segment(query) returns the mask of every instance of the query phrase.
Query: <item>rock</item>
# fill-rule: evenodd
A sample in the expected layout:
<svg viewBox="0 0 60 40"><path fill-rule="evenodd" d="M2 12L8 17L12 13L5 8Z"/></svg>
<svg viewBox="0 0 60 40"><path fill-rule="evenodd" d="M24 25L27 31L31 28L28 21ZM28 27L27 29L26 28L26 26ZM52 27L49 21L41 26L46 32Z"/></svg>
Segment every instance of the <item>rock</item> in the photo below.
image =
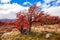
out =
<svg viewBox="0 0 60 40"><path fill-rule="evenodd" d="M45 38L49 38L53 35L51 33L47 33L49 34L46 34Z"/></svg>
<svg viewBox="0 0 60 40"><path fill-rule="evenodd" d="M12 40L14 37L19 36L20 32L19 30L15 29L14 28L11 32L7 32L2 35L1 38L3 40Z"/></svg>

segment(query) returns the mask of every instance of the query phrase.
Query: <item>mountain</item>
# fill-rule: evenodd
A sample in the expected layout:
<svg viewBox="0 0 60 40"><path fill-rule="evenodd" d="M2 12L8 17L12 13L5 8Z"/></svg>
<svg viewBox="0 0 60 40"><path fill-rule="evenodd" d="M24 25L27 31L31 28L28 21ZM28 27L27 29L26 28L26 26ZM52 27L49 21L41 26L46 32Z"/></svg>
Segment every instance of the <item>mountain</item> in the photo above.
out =
<svg viewBox="0 0 60 40"><path fill-rule="evenodd" d="M15 22L17 20L15 19L0 19L0 22Z"/></svg>

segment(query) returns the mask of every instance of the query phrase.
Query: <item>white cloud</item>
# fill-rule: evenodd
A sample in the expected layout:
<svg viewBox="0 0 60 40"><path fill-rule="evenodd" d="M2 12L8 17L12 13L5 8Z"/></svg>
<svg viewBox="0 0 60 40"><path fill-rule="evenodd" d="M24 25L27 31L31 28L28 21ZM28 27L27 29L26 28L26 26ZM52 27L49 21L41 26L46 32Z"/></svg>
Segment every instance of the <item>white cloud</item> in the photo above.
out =
<svg viewBox="0 0 60 40"><path fill-rule="evenodd" d="M53 6L57 6L58 4L59 2L60 4L60 0L44 0L45 3L44 4L48 3L49 5L51 1Z"/></svg>
<svg viewBox="0 0 60 40"><path fill-rule="evenodd" d="M16 3L12 3L14 4L4 4L0 5L0 20L2 17L2 19L6 18L9 19L13 19L17 17L15 17L16 15L15 14L21 11L27 10L28 12L28 7L24 7ZM1 15L2 15L2 16L1 17Z"/></svg>
<svg viewBox="0 0 60 40"><path fill-rule="evenodd" d="M28 2L24 2L23 5L29 4L28 3Z"/></svg>
<svg viewBox="0 0 60 40"><path fill-rule="evenodd" d="M60 0L57 0L56 4L57 2L57 4L60 3Z"/></svg>
<svg viewBox="0 0 60 40"><path fill-rule="evenodd" d="M51 8L49 3L47 6L47 2L50 2L55 0L46 0L44 1L48 1L42 4L39 2L38 1L37 6L41 7L45 14L46 13L48 12L49 15L55 16L59 16L60 18L60 5L59 7L57 6L52 6Z"/></svg>
<svg viewBox="0 0 60 40"><path fill-rule="evenodd" d="M16 19L16 14L14 12L13 14L11 13L9 14L0 14L0 19Z"/></svg>
<svg viewBox="0 0 60 40"><path fill-rule="evenodd" d="M27 1L28 2L24 2L23 5L27 5L28 4L33 5L31 3Z"/></svg>
<svg viewBox="0 0 60 40"><path fill-rule="evenodd" d="M47 13L53 16L59 16L60 18L60 6L58 7L51 7L46 9L46 8L42 10L46 13L49 12Z"/></svg>
<svg viewBox="0 0 60 40"><path fill-rule="evenodd" d="M39 7L43 8L47 8L50 7L50 4L47 5L47 3L43 3L43 5L41 2L37 2L36 6Z"/></svg>
<svg viewBox="0 0 60 40"><path fill-rule="evenodd" d="M11 12L16 13L23 10L28 9L28 7L24 7L19 5L16 3L12 4L8 4L0 5L0 13L5 14L7 14Z"/></svg>
<svg viewBox="0 0 60 40"><path fill-rule="evenodd" d="M1 0L2 3L8 3L12 0Z"/></svg>
<svg viewBox="0 0 60 40"><path fill-rule="evenodd" d="M56 1L54 0L44 0L45 3L50 3L52 1Z"/></svg>
<svg viewBox="0 0 60 40"><path fill-rule="evenodd" d="M42 8L47 8L51 5L49 4L48 6L45 2L42 6Z"/></svg>
<svg viewBox="0 0 60 40"><path fill-rule="evenodd" d="M41 2L37 2L36 6L41 6L42 5Z"/></svg>

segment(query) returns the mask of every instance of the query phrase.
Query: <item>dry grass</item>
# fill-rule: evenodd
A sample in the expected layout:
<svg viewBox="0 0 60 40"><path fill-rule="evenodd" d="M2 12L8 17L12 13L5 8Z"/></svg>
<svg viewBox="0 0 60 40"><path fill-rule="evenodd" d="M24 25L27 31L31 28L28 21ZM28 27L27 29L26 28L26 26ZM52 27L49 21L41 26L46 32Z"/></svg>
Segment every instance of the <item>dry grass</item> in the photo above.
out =
<svg viewBox="0 0 60 40"><path fill-rule="evenodd" d="M33 28L33 27L31 28L32 29L31 31L32 31L30 35L20 34L14 37L12 37L12 40L60 40L60 34L59 34L60 32L58 33L56 32L57 30L54 29L55 31L51 31L51 30L53 30L53 29L49 29L49 30L45 29L41 27L39 28L39 27L38 28ZM51 35L49 35L49 37L46 38L46 36L47 34L51 34ZM59 31L60 29L58 29ZM50 30L50 32L49 31ZM52 25L51 25L52 26Z"/></svg>
<svg viewBox="0 0 60 40"><path fill-rule="evenodd" d="M54 33L50 33L51 34L53 34L48 38L45 37L47 33L48 35L49 32L43 32L41 33L33 32L29 35L24 35L22 34L21 33L19 37L16 37L12 40L60 40L60 34L57 34L53 32Z"/></svg>

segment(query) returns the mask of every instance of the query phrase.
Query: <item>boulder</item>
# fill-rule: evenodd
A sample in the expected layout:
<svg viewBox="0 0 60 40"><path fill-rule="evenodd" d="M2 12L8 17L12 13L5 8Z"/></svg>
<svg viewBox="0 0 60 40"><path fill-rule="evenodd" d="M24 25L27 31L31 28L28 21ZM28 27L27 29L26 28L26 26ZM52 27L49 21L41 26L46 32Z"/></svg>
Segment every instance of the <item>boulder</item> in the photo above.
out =
<svg viewBox="0 0 60 40"><path fill-rule="evenodd" d="M11 40L15 37L19 36L20 32L19 30L15 29L14 28L11 32L7 32L2 35L1 38L3 40Z"/></svg>

